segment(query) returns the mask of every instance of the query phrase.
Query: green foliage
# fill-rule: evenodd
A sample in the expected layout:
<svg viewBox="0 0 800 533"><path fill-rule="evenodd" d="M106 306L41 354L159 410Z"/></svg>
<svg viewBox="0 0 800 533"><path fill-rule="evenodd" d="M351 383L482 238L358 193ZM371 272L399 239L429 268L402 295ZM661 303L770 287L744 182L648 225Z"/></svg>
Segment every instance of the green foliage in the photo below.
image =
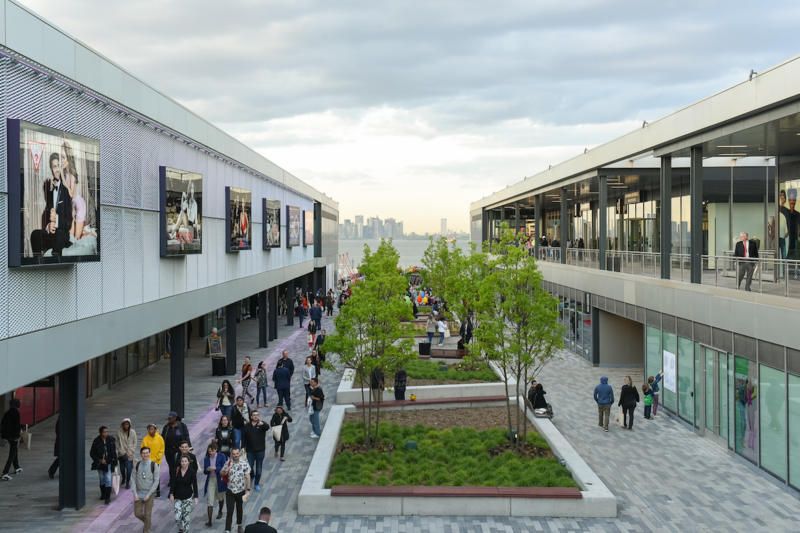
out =
<svg viewBox="0 0 800 533"><path fill-rule="evenodd" d="M509 450L494 456L489 453L490 449L507 444L506 429L478 430L467 428L436 429L419 425L411 427L387 423L380 424L379 436L382 449L358 450L357 445L363 445L363 430L358 423L349 422L344 424L340 438L341 451L335 456L326 484L328 488L338 485L502 486L507 487L576 487L568 470L552 457L526 457ZM528 442L542 449L549 449L545 441L537 434L531 434ZM407 450L404 444L410 440L417 441L417 449Z"/></svg>
<svg viewBox="0 0 800 533"><path fill-rule="evenodd" d="M431 239L430 243L423 256L424 274L425 283L432 288L435 294L444 299L449 310L457 315L462 321L473 312L476 308L480 294L479 290L480 282L485 274L487 258L485 254L478 251L472 242L469 254L465 255L455 243L448 243L446 238L442 237L437 240Z"/></svg>
<svg viewBox="0 0 800 533"><path fill-rule="evenodd" d="M452 381L468 381L495 382L499 380L498 376L492 370L486 362L482 361L476 365L459 363L451 365L447 365L447 371L441 371L439 363L425 360L418 359L408 363L405 368L409 378L418 379Z"/></svg>
<svg viewBox="0 0 800 533"><path fill-rule="evenodd" d="M335 319L335 332L326 339L326 347L330 352L338 354L339 360L345 367L356 369L361 388L368 387L369 383L367 378L375 368L383 369L384 374L389 375L415 357L412 339L402 337L407 335L408 323L413 317L411 309L405 298L406 278L398 267L399 254L390 242L383 240L374 253L365 244L364 255L360 270L366 278L352 286L352 294ZM373 400L369 397L364 399L368 406L365 415L365 438L369 443L372 426Z"/></svg>

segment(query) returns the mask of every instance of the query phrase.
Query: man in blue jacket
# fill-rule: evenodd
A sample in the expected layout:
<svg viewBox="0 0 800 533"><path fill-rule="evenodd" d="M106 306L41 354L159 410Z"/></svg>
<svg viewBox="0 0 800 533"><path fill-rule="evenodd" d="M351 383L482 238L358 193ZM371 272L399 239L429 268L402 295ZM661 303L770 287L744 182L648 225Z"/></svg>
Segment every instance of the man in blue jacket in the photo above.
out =
<svg viewBox="0 0 800 533"><path fill-rule="evenodd" d="M597 385L594 390L594 399L598 406L599 420L599 426L603 427L604 431L608 432L609 419L610 415L610 409L614 402L614 394L613 389L608 383L608 378L604 376L600 378L600 384Z"/></svg>

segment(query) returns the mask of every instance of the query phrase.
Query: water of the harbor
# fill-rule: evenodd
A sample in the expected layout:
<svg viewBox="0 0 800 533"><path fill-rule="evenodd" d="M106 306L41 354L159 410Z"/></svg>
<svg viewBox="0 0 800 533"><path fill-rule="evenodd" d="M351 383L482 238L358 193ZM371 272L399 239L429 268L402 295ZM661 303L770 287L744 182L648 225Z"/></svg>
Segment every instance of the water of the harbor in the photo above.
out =
<svg viewBox="0 0 800 533"><path fill-rule="evenodd" d="M398 251L400 256L399 262L401 267L422 266L422 258L425 251L429 244L429 240L416 240L396 239L391 242ZM366 240L339 240L339 254L348 253L354 267L358 266L362 260L364 244L367 244L371 250L375 250L380 244L380 240L376 239L370 239ZM469 251L469 239L459 239L455 242L465 253Z"/></svg>

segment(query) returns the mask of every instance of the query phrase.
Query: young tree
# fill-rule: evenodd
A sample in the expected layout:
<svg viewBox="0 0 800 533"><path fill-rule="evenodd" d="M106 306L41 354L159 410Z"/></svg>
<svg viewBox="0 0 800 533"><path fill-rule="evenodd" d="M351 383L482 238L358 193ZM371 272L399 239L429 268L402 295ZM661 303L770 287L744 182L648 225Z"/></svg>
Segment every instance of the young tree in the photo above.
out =
<svg viewBox="0 0 800 533"><path fill-rule="evenodd" d="M376 442L380 417L380 395L369 394L365 398L365 391L369 388L371 375L376 369L386 374L395 371L413 357L412 338L403 338L407 326L400 322L412 319L411 308L405 300L406 279L398 268L399 254L389 241L382 241L374 253L365 244L363 261L359 269L365 278L353 286L352 295L341 309L335 320L335 331L325 342L329 350L338 354L340 362L348 368L354 369L362 392L362 405L368 406L362 410L364 428L364 441L367 446L372 446Z"/></svg>
<svg viewBox="0 0 800 533"><path fill-rule="evenodd" d="M500 240L493 247L494 255L489 259L487 274L480 283L478 309L480 327L476 329L476 341L480 352L486 359L496 362L501 371L506 391L507 423L510 435L519 431L522 422L523 439L515 439L515 447L519 447L527 432L527 402L523 408L523 421L520 420L520 410L516 408L516 418L512 417L509 382L512 377L517 381L517 388L531 377L537 375L558 349L563 345L561 325L557 322L557 301L542 288L542 277L532 256L528 255L526 250L514 243L514 233L505 225L501 230ZM516 389L513 393L515 400L519 393Z"/></svg>

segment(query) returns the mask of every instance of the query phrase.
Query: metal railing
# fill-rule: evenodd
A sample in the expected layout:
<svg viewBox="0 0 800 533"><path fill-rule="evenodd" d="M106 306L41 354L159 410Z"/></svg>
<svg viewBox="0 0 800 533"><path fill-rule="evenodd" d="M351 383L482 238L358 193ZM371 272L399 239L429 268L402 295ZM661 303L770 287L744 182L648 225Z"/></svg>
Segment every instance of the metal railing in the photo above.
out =
<svg viewBox="0 0 800 533"><path fill-rule="evenodd" d="M599 268L599 250L595 249L577 248L569 248L567 251L566 263L572 265L597 269Z"/></svg>
<svg viewBox="0 0 800 533"><path fill-rule="evenodd" d="M702 255L703 272L702 283L704 284L741 290L747 290L748 278L750 278L750 291L759 293L779 295L789 297L800 297L800 260L776 259L772 257L763 257L752 259L748 259L727 255Z"/></svg>
<svg viewBox="0 0 800 533"><path fill-rule="evenodd" d="M548 262L561 263L561 249L558 247L539 247L538 249L537 260Z"/></svg>
<svg viewBox="0 0 800 533"><path fill-rule="evenodd" d="M691 281L691 254L670 254L670 279L689 282Z"/></svg>
<svg viewBox="0 0 800 533"><path fill-rule="evenodd" d="M610 250L606 252L606 270L635 275L641 275L651 277L660 277L661 259L660 254L655 252L646 252L624 251Z"/></svg>

